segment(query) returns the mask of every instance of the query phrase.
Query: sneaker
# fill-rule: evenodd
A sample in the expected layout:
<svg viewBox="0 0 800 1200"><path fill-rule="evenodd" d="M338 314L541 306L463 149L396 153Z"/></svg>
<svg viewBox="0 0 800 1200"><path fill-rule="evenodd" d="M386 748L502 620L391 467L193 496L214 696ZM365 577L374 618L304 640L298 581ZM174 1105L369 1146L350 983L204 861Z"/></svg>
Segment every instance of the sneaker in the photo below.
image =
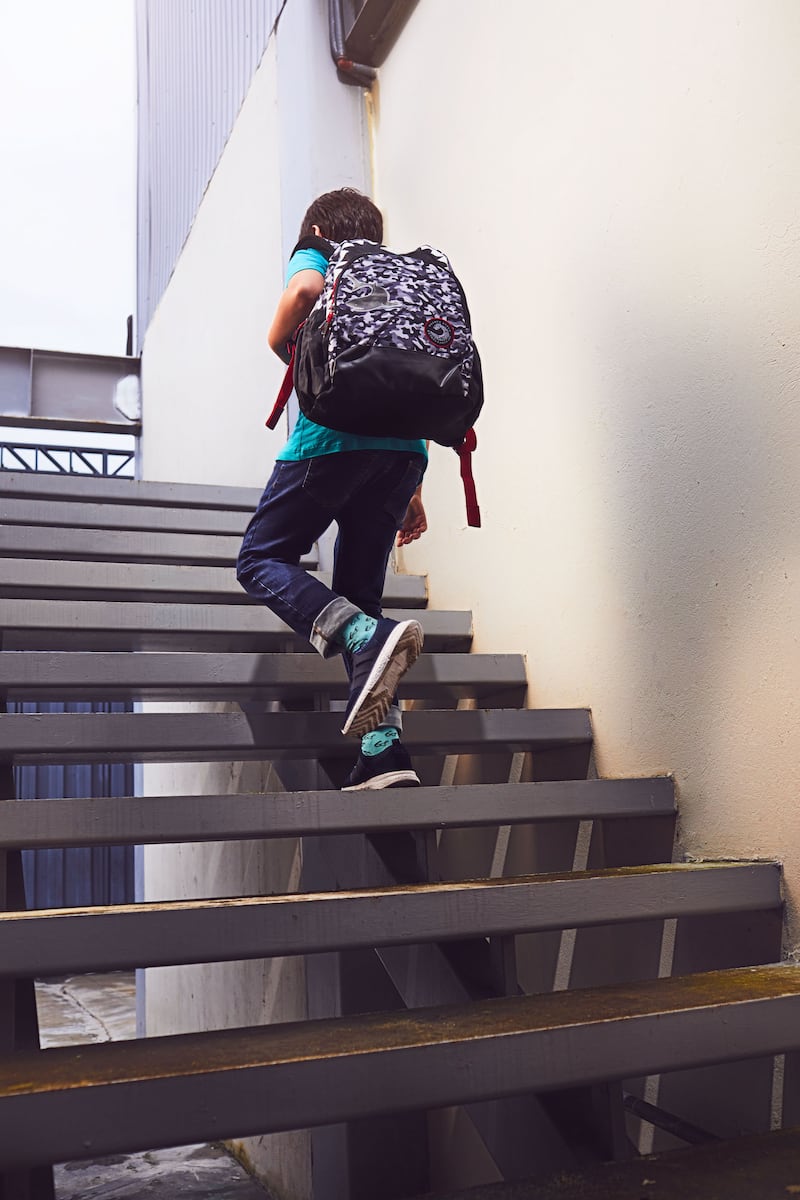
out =
<svg viewBox="0 0 800 1200"><path fill-rule="evenodd" d="M422 649L423 633L421 625L415 620L397 622L381 617L371 637L364 647L352 655L352 672L349 698L342 734L360 737L378 727L390 708L399 680L416 659Z"/></svg>
<svg viewBox="0 0 800 1200"><path fill-rule="evenodd" d="M360 753L355 766L341 789L345 791L364 790L377 790L398 787L420 787L420 781L412 765L408 752L400 742L395 741L387 749L376 755L366 756Z"/></svg>

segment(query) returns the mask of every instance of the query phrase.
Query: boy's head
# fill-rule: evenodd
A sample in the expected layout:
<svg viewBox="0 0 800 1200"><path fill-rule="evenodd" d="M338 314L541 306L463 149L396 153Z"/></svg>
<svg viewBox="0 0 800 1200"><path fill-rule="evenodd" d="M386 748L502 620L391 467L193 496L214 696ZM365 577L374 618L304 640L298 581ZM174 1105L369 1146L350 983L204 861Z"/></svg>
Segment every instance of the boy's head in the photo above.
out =
<svg viewBox="0 0 800 1200"><path fill-rule="evenodd" d="M381 212L373 202L354 188L346 187L320 195L312 202L303 219L300 231L301 238L317 233L330 241L337 242L361 238L378 243L383 243L383 220Z"/></svg>

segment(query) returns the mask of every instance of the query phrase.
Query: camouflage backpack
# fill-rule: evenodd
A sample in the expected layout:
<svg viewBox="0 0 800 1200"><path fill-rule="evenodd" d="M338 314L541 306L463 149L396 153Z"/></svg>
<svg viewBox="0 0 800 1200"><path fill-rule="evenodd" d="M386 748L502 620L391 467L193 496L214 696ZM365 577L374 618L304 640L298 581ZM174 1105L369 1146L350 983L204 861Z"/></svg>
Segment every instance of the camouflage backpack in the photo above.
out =
<svg viewBox="0 0 800 1200"><path fill-rule="evenodd" d="M295 335L292 360L283 390L267 423L273 429L293 384L303 413L313 422L339 431L364 436L432 440L455 449L460 457L470 525L480 525L470 460L476 441L473 426L483 404L482 372L464 292L444 253L427 246L400 255L376 243L360 240L331 245L314 238L315 247L330 254L322 291L310 314Z"/></svg>

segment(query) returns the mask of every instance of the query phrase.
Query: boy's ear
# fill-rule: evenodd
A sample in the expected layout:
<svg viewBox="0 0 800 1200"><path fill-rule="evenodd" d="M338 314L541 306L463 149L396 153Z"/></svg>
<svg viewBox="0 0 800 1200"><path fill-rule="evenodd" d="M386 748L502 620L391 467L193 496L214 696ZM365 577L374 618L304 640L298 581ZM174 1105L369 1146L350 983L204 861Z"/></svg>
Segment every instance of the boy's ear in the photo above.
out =
<svg viewBox="0 0 800 1200"><path fill-rule="evenodd" d="M312 229L315 236L319 237L323 236L321 232L320 228L317 224L313 224Z"/></svg>

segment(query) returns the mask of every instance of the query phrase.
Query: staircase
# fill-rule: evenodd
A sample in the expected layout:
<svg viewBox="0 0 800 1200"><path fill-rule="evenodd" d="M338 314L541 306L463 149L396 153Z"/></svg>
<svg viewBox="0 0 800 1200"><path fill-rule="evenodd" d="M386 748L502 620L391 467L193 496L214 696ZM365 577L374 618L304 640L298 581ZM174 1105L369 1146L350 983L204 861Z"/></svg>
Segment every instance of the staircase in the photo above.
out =
<svg viewBox="0 0 800 1200"><path fill-rule="evenodd" d="M539 1176L681 1143L768 1130L780 1122L781 1075L800 1046L800 971L781 963L781 875L776 863L671 863L676 801L668 779L591 779L592 729L588 710L527 710L525 666L519 656L470 654L470 614L428 611L423 580L392 575L384 599L389 616L415 609L425 629L425 653L404 679L405 734L425 786L370 795L337 791L354 753L339 732L347 684L340 661L321 659L237 587L232 568L244 525L259 496L255 490L5 473L0 476L0 691L4 700L236 701L234 711L0 715L0 921L0 1199L39 1200L52 1194L49 1163L301 1128L313 1128L314 1200L418 1197L448 1172L446 1125L466 1182ZM308 1021L40 1051L31 981L48 975L300 955L307 958ZM303 892L83 909L24 910L19 850L26 848L304 838ZM14 802L12 766L19 763L230 761L272 761L288 790L230 795L181 795Z"/></svg>

